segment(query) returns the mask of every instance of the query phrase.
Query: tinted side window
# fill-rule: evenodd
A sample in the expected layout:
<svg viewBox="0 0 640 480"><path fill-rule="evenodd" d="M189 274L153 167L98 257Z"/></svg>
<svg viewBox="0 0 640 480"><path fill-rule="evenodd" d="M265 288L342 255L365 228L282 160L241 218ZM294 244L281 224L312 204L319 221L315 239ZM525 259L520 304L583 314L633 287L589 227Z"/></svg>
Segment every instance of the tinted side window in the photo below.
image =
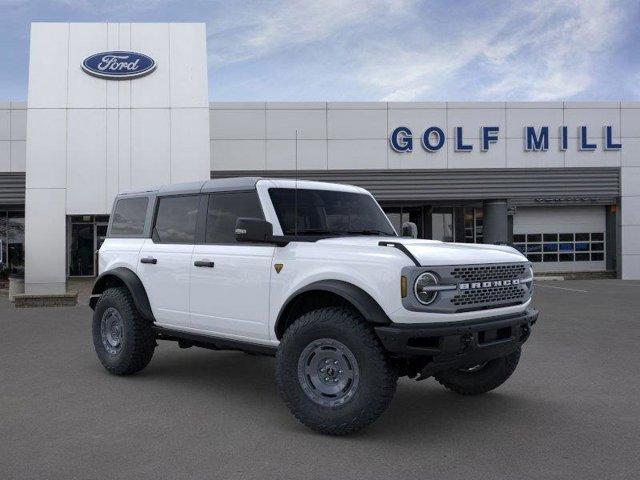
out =
<svg viewBox="0 0 640 480"><path fill-rule="evenodd" d="M173 243L186 244L195 243L195 238L199 199L199 195L191 195L189 196L184 196L160 198L157 213L153 235L153 240L158 243Z"/></svg>
<svg viewBox="0 0 640 480"><path fill-rule="evenodd" d="M115 207L113 219L110 232L110 236L116 237L119 236L125 236L129 237L142 235L143 233L148 203L148 197L138 197L136 198L127 198L118 200Z"/></svg>
<svg viewBox="0 0 640 480"><path fill-rule="evenodd" d="M229 193L210 194L206 228L206 243L213 244L229 244L236 243L235 236L235 228L236 222L239 217L250 218L264 218L256 192L233 192Z"/></svg>

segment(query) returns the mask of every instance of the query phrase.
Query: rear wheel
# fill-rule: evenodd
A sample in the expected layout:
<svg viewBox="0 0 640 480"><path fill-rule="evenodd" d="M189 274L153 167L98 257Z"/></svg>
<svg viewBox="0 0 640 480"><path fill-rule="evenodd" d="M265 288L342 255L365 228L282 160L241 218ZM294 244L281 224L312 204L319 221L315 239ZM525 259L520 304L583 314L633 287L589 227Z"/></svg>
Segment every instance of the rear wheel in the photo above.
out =
<svg viewBox="0 0 640 480"><path fill-rule="evenodd" d="M375 333L359 314L347 308L327 307L305 314L295 321L286 332L281 342L277 355L276 378L279 391L287 406L300 422L318 432L334 435L343 435L355 432L375 421L388 407L396 388L397 374L389 363Z"/></svg>
<svg viewBox="0 0 640 480"><path fill-rule="evenodd" d="M462 395L476 395L488 392L496 388L501 385L512 375L516 368L521 354L521 350L519 346L513 353L487 362L472 366L468 368L451 370L438 373L434 377L438 382L446 388Z"/></svg>
<svg viewBox="0 0 640 480"><path fill-rule="evenodd" d="M94 348L103 366L111 373L118 375L126 375L135 373L145 368L152 358L156 344L155 337L149 322L142 318L136 308L129 292L124 288L109 288L102 294L95 308L92 327Z"/></svg>

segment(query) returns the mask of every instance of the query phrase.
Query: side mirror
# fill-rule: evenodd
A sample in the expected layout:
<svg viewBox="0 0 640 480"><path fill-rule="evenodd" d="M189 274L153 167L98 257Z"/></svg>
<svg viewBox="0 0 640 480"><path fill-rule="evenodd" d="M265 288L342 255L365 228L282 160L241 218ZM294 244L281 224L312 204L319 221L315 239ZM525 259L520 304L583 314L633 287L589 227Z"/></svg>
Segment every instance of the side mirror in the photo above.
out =
<svg viewBox="0 0 640 480"><path fill-rule="evenodd" d="M411 222L404 222L402 225L402 237L418 238L418 231L417 226L415 223Z"/></svg>
<svg viewBox="0 0 640 480"><path fill-rule="evenodd" d="M256 218L238 218L236 222L235 233L236 241L239 242L266 243L271 243L273 240L273 227L271 223L265 220Z"/></svg>

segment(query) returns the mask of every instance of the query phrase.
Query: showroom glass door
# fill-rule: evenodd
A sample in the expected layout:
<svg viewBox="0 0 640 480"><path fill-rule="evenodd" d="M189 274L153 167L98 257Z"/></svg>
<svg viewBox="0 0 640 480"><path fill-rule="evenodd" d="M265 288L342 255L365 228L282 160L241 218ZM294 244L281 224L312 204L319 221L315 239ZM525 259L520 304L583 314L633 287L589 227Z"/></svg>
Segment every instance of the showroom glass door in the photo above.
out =
<svg viewBox="0 0 640 480"><path fill-rule="evenodd" d="M94 267L95 274L98 274L98 251L104 242L106 238L108 225L107 223L95 223L95 235L96 243L94 251L95 252L94 259L95 269Z"/></svg>
<svg viewBox="0 0 640 480"><path fill-rule="evenodd" d="M89 277L95 275L94 255L95 247L95 226L93 222L85 223L71 223L71 241L69 251L69 276L80 277Z"/></svg>

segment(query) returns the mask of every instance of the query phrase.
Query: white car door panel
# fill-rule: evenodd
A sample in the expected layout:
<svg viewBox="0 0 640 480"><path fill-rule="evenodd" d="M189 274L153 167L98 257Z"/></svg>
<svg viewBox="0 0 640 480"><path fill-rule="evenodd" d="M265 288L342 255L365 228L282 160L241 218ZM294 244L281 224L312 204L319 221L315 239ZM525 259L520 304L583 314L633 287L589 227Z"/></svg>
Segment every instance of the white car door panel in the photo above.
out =
<svg viewBox="0 0 640 480"><path fill-rule="evenodd" d="M193 328L209 333L235 336L262 340L269 339L268 328L269 295L270 273L274 247L270 246L228 245L196 245L192 255L191 276L191 324Z"/></svg>
<svg viewBox="0 0 640 480"><path fill-rule="evenodd" d="M138 273L147 292L155 319L158 324L169 327L188 328L190 318L189 309L190 267L196 236L196 229L201 195L177 195L159 198L151 239L147 239L139 252Z"/></svg>
<svg viewBox="0 0 640 480"><path fill-rule="evenodd" d="M256 191L212 193L208 198L205 227L205 244L195 245L191 261L190 320L192 328L206 333L259 341L269 340L268 330L270 277L274 249L274 245L237 243L235 237L235 224L238 217L262 218L263 214Z"/></svg>
<svg viewBox="0 0 640 480"><path fill-rule="evenodd" d="M189 280L191 259L194 246L183 244L154 244L151 239L147 239L139 254L138 274L144 285L157 323L168 326L188 327L189 297Z"/></svg>

